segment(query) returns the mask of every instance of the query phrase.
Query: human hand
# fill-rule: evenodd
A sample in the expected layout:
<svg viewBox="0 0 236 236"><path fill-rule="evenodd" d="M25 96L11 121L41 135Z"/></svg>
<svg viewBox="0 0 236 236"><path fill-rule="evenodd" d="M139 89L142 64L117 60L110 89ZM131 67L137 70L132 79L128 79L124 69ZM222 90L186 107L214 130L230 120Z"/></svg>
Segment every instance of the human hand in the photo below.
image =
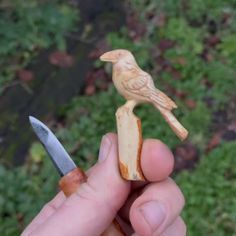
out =
<svg viewBox="0 0 236 236"><path fill-rule="evenodd" d="M166 145L159 141L150 139L144 141L142 150L141 167L148 182L129 182L122 179L118 169L117 138L115 134L108 134L103 137L101 144L98 163L88 170L87 174L88 176L87 182L81 185L77 192L66 199L65 195L61 192L57 194L53 200L44 206L44 207L22 234L22 236L46 236L50 235L65 236L92 236L101 235L110 224L114 218L118 215L121 223L128 235L151 236L186 236L186 230L185 224L179 215L184 205L184 198L178 186L168 177L172 171L174 160L171 152Z"/></svg>

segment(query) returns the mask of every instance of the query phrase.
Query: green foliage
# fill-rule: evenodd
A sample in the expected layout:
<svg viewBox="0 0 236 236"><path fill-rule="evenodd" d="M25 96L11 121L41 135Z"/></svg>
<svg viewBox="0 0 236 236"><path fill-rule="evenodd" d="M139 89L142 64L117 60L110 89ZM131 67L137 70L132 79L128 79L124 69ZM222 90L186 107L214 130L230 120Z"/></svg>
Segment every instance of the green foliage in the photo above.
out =
<svg viewBox="0 0 236 236"><path fill-rule="evenodd" d="M201 40L201 29L194 28L189 26L187 22L184 18L170 18L166 27L164 31L163 30L163 35L162 37L170 39L175 41L178 42L178 53L182 52L186 54L187 53L196 55L197 54L202 52L203 46ZM187 49L186 51L183 49Z"/></svg>
<svg viewBox="0 0 236 236"><path fill-rule="evenodd" d="M200 235L229 236L236 235L236 225L235 227L236 217L236 170L235 168L236 164L236 142L225 143L207 155L203 157L196 169L192 172L188 172L186 171L179 174L176 179L178 184L180 185L186 198L186 206L183 212L183 217L187 223L189 236Z"/></svg>
<svg viewBox="0 0 236 236"><path fill-rule="evenodd" d="M27 65L41 49L46 49L53 45L62 50L66 50L64 35L67 31L72 29L78 17L78 12L67 4L61 3L57 0L51 1L43 1L43 4L36 0L32 1L30 0L24 1L16 0L0 3L0 11L1 15L0 24L1 33L0 42L0 62L1 66L0 73L0 93L9 82L13 80L16 71L21 68Z"/></svg>
<svg viewBox="0 0 236 236"><path fill-rule="evenodd" d="M229 35L225 37L222 40L222 42L219 48L221 49L223 54L226 56L228 56L235 53L236 49L235 40L236 42L236 35Z"/></svg>
<svg viewBox="0 0 236 236"><path fill-rule="evenodd" d="M133 7L137 10L141 16L141 20L145 18L145 11L155 11L157 14L164 11L168 16L172 17L181 16L192 22L200 24L204 23L203 21L205 18L210 19L218 19L224 13L232 12L235 5L235 0L229 0L225 1L217 0L191 0L185 1L167 0L163 1L159 0L156 1L152 0L146 0L142 1L136 0L129 1Z"/></svg>
<svg viewBox="0 0 236 236"><path fill-rule="evenodd" d="M204 69L206 69L206 73L205 74L213 85L213 87L207 91L206 92L207 95L214 98L215 100L215 105L222 104L222 102L227 102L228 98L230 98L231 95L232 97L232 92L234 92L234 90L236 83L235 76L236 78L236 73L235 68L224 64L219 61L213 61Z"/></svg>
<svg viewBox="0 0 236 236"><path fill-rule="evenodd" d="M218 48L224 56L229 64L233 67L235 66L236 62L236 49L235 42L236 38L235 29L234 32L229 34L230 35L224 35L224 38L223 36L222 41Z"/></svg>
<svg viewBox="0 0 236 236"><path fill-rule="evenodd" d="M203 103L199 103L195 109L191 111L186 113L183 118L182 123L185 124L185 125L189 132L189 138L193 144L195 144L199 149L204 150L206 143L206 141L209 136L209 130L208 132L209 125L211 118L211 114L209 110Z"/></svg>
<svg viewBox="0 0 236 236"><path fill-rule="evenodd" d="M38 212L47 201L55 195L56 191L58 177L56 172L45 152L44 152L43 156L42 161L33 162L32 160L26 165L22 167L16 168L12 170L6 169L4 166L0 165L0 179L2 180L0 183L0 234L6 236L11 236L20 235L23 229L29 222ZM42 150L38 154L42 155ZM32 152L36 153L35 151Z"/></svg>
<svg viewBox="0 0 236 236"><path fill-rule="evenodd" d="M107 35L107 39L108 43L110 43L113 49L126 48L127 48L135 54L139 62L139 65L142 67L147 67L149 63L149 52L151 48L150 47L150 42L145 39L141 42L137 42L135 43L130 40L128 40L127 30L124 28L123 29L120 33L116 33L112 32Z"/></svg>
<svg viewBox="0 0 236 236"><path fill-rule="evenodd" d="M33 143L30 150L30 155L33 161L37 163L40 163L45 155L45 151L43 147L40 143L36 142L37 143Z"/></svg>

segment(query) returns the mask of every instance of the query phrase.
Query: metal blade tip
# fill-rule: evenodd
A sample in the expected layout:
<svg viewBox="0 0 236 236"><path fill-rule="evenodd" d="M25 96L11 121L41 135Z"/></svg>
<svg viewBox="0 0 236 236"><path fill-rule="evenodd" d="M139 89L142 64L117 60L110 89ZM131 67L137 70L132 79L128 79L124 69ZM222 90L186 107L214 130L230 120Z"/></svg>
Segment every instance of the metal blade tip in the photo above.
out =
<svg viewBox="0 0 236 236"><path fill-rule="evenodd" d="M29 116L29 120L31 124L35 122L36 124L37 120L35 117L31 116Z"/></svg>
<svg viewBox="0 0 236 236"><path fill-rule="evenodd" d="M41 141L42 142L45 144L47 140L50 130L40 121L36 118L32 116L29 116L29 120L34 131Z"/></svg>
<svg viewBox="0 0 236 236"><path fill-rule="evenodd" d="M66 151L62 145L56 137L50 130L49 128L40 121L34 117L30 116L29 115L29 120L35 133L43 144L45 148L49 154L55 166L58 170L61 175L65 175L77 167Z"/></svg>

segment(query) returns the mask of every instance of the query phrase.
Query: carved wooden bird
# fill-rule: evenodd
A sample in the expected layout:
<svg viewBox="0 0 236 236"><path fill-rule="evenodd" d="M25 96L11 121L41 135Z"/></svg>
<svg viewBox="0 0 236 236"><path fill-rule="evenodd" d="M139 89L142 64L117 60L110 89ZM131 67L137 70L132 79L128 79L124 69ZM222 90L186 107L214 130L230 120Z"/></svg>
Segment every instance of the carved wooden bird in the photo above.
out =
<svg viewBox="0 0 236 236"><path fill-rule="evenodd" d="M177 104L161 91L155 87L152 77L146 72L141 69L138 65L134 57L130 51L123 49L117 49L104 53L100 58L100 60L114 63L113 64L113 77L112 75L113 82L119 93L126 98L127 101L126 106L133 108L138 104L143 103L150 103L159 110L172 129L181 140L185 139L188 133L186 129L182 126L171 112L172 109L177 108Z"/></svg>

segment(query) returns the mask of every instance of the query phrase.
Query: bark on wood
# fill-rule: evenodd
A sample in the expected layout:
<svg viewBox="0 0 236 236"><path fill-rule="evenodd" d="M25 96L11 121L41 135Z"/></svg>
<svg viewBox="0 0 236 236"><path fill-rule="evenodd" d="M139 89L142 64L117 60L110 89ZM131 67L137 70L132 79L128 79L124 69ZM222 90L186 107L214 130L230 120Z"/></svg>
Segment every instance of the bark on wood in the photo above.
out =
<svg viewBox="0 0 236 236"><path fill-rule="evenodd" d="M84 173L80 168L77 168L75 169L67 174L68 175L63 176L59 182L59 186L60 188L64 193L67 197L68 197L76 191L82 183L86 182L87 177L86 177Z"/></svg>
<svg viewBox="0 0 236 236"><path fill-rule="evenodd" d="M118 137L118 143L119 163L120 171L123 178L127 180L145 180L141 168L140 163L142 144L142 135L141 120L133 114L132 108L130 108L127 106L123 106L118 109L116 113L116 117Z"/></svg>

